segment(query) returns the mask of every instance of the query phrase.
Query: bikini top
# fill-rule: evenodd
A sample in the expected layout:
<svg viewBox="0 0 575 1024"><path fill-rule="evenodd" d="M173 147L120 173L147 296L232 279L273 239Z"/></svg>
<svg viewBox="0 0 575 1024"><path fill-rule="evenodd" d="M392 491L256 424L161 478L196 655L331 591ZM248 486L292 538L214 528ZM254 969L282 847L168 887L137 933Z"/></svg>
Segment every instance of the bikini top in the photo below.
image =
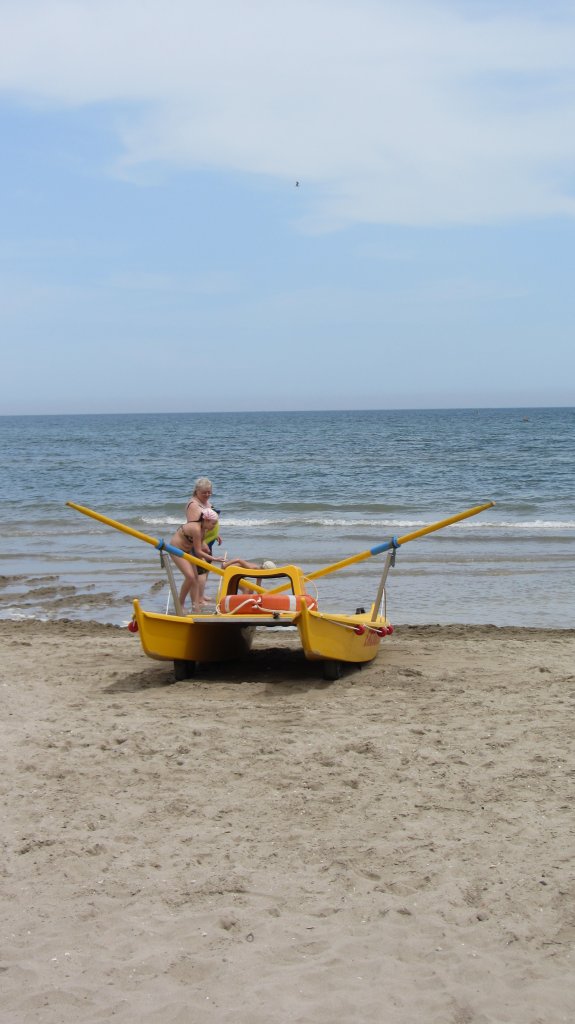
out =
<svg viewBox="0 0 575 1024"><path fill-rule="evenodd" d="M179 526L177 531L184 537L187 543L193 547L193 538L188 535L185 531L185 527L193 523L197 523L202 521L204 515L200 515L200 517L198 520L188 521L186 523Z"/></svg>
<svg viewBox="0 0 575 1024"><path fill-rule="evenodd" d="M206 522L211 522L215 524L219 518L218 512L210 505L205 505L193 497L188 503L185 510L189 509L190 505L195 502L201 510L200 516L199 520L195 520L196 521L206 520ZM195 521L193 520L187 520L190 521Z"/></svg>

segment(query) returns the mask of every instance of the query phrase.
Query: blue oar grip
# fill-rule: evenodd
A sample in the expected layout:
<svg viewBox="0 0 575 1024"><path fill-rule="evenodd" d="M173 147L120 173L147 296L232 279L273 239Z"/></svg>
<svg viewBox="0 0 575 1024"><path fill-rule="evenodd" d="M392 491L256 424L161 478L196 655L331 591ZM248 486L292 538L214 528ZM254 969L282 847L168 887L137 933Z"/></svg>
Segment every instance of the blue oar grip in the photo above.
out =
<svg viewBox="0 0 575 1024"><path fill-rule="evenodd" d="M156 549L160 550L160 551L164 550L171 554L181 557L185 556L185 552L181 549L177 547L172 545L162 538L157 541L155 545Z"/></svg>
<svg viewBox="0 0 575 1024"><path fill-rule="evenodd" d="M400 544L397 537L395 536L388 541L376 546L370 550L370 555L375 555L391 549L397 550L400 546Z"/></svg>

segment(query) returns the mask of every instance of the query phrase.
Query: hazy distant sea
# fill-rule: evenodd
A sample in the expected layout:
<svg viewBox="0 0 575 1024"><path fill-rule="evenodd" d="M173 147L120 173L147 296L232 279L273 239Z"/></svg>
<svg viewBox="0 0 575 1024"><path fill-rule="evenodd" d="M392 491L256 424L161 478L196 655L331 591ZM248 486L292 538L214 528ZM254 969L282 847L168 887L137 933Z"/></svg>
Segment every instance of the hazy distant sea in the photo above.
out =
<svg viewBox="0 0 575 1024"><path fill-rule="evenodd" d="M228 554L293 562L310 570L353 554L484 501L494 499L497 507L461 524L401 547L387 587L388 615L394 623L484 623L553 627L575 626L575 408L551 409L463 410L0 417L0 618L87 619L118 624L128 622L136 595L150 609L165 611L168 593L155 548L99 524L65 507L67 499L85 505L155 537L169 538L180 522L196 476L207 475L214 481L214 505L222 510L222 533ZM320 609L351 611L375 598L384 555L318 581Z"/></svg>

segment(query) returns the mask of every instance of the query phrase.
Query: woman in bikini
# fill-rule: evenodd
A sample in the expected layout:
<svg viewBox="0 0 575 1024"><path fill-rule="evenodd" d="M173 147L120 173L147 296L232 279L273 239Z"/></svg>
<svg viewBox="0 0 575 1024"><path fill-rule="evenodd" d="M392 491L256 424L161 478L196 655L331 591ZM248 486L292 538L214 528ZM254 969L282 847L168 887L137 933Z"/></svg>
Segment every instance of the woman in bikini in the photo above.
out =
<svg viewBox="0 0 575 1024"><path fill-rule="evenodd" d="M205 534L212 534L212 539L208 541L209 551L211 555L216 539L218 544L222 544L222 539L216 529L218 525L218 512L212 508L210 499L212 494L212 482L206 477L199 477L195 482L193 492L186 508L186 514L188 522L195 522L199 515L203 515L205 524ZM210 603L204 599L207 578L207 571L198 566L198 606Z"/></svg>
<svg viewBox="0 0 575 1024"><path fill-rule="evenodd" d="M196 521L189 521L179 527L169 542L183 551L207 562L219 562L223 560L212 555L208 546L203 539L207 529L214 525L201 514ZM186 597L190 594L194 613L198 613L201 609L201 592L197 566L181 557L172 554L172 559L184 576L184 581L180 590L180 601L183 608Z"/></svg>
<svg viewBox="0 0 575 1024"><path fill-rule="evenodd" d="M186 552L207 562L222 561L214 556L204 538L206 533L212 529L218 520L218 515L206 500L211 492L211 484L202 477L196 484L194 494L187 507L187 522L181 525L171 539L170 543ZM180 601L183 608L186 597L190 594L193 609L196 613L201 611L203 590L198 573L198 567L179 556L172 555L173 560L184 576L184 581L180 590ZM209 492L204 486L200 499L199 484L209 485Z"/></svg>
<svg viewBox="0 0 575 1024"><path fill-rule="evenodd" d="M261 567L256 563L237 558L227 560L214 556L204 537L217 526L219 515L211 505L212 485L208 478L200 477L195 482L192 496L186 508L187 522L180 527L170 542L185 551L208 562L220 562L223 569L228 565L236 565L251 569ZM180 591L180 600L183 608L185 598L190 593L193 609L196 613L201 612L203 603L210 603L203 600L207 575L207 571L177 556L171 556L182 572L185 578ZM274 562L263 562L263 568L275 568ZM218 544L223 543L219 534L217 538Z"/></svg>
<svg viewBox="0 0 575 1024"><path fill-rule="evenodd" d="M212 485L211 481L205 477L200 477L195 481L193 493L187 505L186 514L188 521L195 521L200 513L206 513L214 512L211 505Z"/></svg>
<svg viewBox="0 0 575 1024"><path fill-rule="evenodd" d="M188 521L195 520L198 510L207 521L206 528L206 533L210 533L217 524L219 513L211 506L212 482L207 477L201 477L196 480L193 493L186 510ZM236 565L246 568L259 568L259 564L239 558L225 560L220 560L224 569L228 565ZM264 563L262 568L275 567L275 563L271 562L268 564ZM214 539L218 544L222 544L222 538L219 534ZM200 578L201 593L203 594L202 582ZM200 575L206 571L199 569ZM210 552L213 544L213 540L210 545Z"/></svg>

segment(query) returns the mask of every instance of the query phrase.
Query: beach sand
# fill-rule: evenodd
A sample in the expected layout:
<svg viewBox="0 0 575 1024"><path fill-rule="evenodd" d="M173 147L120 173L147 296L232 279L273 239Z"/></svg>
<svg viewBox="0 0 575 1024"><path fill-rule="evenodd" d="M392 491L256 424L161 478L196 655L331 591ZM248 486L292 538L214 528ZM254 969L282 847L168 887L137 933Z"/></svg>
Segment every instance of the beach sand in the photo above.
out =
<svg viewBox="0 0 575 1024"><path fill-rule="evenodd" d="M487 1024L553 1024L575 1020L575 908L573 870L575 631L453 626L399 627L370 666L328 684L284 634L274 635L272 651L258 648L246 662L208 668L200 679L172 684L172 666L148 660L129 631L87 623L0 623L2 715L2 946L0 960L1 1022L189 1024L202 1021L230 1024Z"/></svg>

